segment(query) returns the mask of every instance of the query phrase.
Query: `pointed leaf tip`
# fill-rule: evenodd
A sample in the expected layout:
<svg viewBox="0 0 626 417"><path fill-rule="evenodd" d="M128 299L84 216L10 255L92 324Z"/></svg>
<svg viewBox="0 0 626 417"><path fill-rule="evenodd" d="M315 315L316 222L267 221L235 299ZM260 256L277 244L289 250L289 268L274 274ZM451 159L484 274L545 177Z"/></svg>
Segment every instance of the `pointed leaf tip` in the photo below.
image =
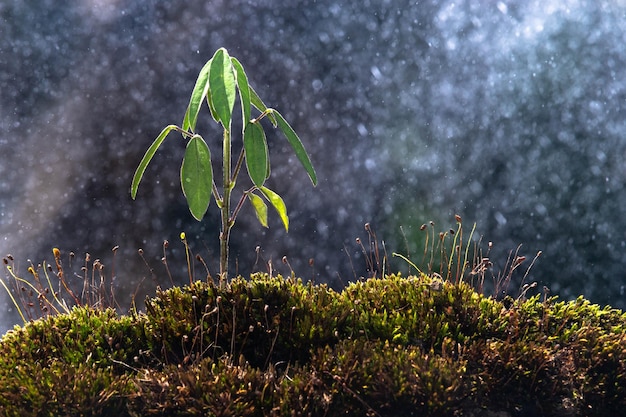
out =
<svg viewBox="0 0 626 417"><path fill-rule="evenodd" d="M263 186L260 189L266 199L270 202L277 212L282 221L286 231L288 232L289 224L289 220L287 214L287 210L284 202L282 198L276 193L268 188Z"/></svg>
<svg viewBox="0 0 626 417"><path fill-rule="evenodd" d="M163 129L147 150L139 164L136 170L132 180L131 187L131 196L133 200L136 198L138 187L146 170L148 165L158 149L161 145L167 136L172 130L178 127L174 125L168 125Z"/></svg>
<svg viewBox="0 0 626 417"><path fill-rule="evenodd" d="M256 216L262 226L268 228L268 213L267 206L264 202L262 198L252 193L248 193L248 197L255 211Z"/></svg>
<svg viewBox="0 0 626 417"><path fill-rule="evenodd" d="M272 112L276 119L278 126L286 137L298 159L306 171L313 185L316 186L317 182L316 172L304 147L298 136L289 124L278 111L272 109Z"/></svg>

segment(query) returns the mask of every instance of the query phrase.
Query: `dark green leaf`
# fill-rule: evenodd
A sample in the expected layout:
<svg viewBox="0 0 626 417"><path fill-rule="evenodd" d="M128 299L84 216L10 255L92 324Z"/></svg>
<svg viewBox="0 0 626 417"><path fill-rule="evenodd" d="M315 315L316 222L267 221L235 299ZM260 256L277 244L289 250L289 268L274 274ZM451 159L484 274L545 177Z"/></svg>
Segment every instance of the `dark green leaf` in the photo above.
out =
<svg viewBox="0 0 626 417"><path fill-rule="evenodd" d="M243 68L240 62L235 58L231 56L231 61L236 74L236 80L240 98L241 102L242 114L243 119L242 121L244 125L250 121L251 117L251 111L250 90L247 77Z"/></svg>
<svg viewBox="0 0 626 417"><path fill-rule="evenodd" d="M189 142L187 146L181 168L181 186L191 212L194 218L199 221L202 219L208 208L212 191L212 185L213 177L210 152L206 143L200 135L194 135Z"/></svg>
<svg viewBox="0 0 626 417"><path fill-rule="evenodd" d="M277 211L284 225L286 231L288 231L289 224L289 220L287 214L287 210L283 200L278 194L266 187L260 187L261 192Z"/></svg>
<svg viewBox="0 0 626 417"><path fill-rule="evenodd" d="M257 187L261 187L267 178L268 168L268 149L265 134L259 123L253 123L247 122L244 132L244 144L246 165L250 177L252 181Z"/></svg>
<svg viewBox="0 0 626 417"><path fill-rule="evenodd" d="M214 120L219 123L219 117L216 111L212 101L210 98L210 93L207 89L207 93L206 100L207 104L210 110L211 115Z"/></svg>
<svg viewBox="0 0 626 417"><path fill-rule="evenodd" d="M236 84L231 61L225 48L220 48L212 58L209 73L209 90L208 97L214 108L217 118L226 130L230 130L230 125L234 104L236 91Z"/></svg>
<svg viewBox="0 0 626 417"><path fill-rule="evenodd" d="M174 125L170 125L164 128L148 149L140 162L133 177L131 187L131 198L135 200L139 184L147 167L149 163L164 140L167 136L173 129L178 127Z"/></svg>
<svg viewBox="0 0 626 417"><path fill-rule="evenodd" d="M316 174L308 155L302 143L297 135L290 125L286 121L278 111L272 110L276 118L278 126L286 137L298 159L304 167L314 186L317 185L317 179Z"/></svg>
<svg viewBox="0 0 626 417"><path fill-rule="evenodd" d="M207 94L208 87L207 83L209 75L209 71L211 63L210 59L204 66L200 72L196 81L196 83L192 92L190 100L183 122L182 129L186 131L194 131L199 113L200 107Z"/></svg>
<svg viewBox="0 0 626 417"><path fill-rule="evenodd" d="M268 213L267 206L264 202L262 198L252 193L248 193L248 197L254 208L257 218L263 227L268 227Z"/></svg>

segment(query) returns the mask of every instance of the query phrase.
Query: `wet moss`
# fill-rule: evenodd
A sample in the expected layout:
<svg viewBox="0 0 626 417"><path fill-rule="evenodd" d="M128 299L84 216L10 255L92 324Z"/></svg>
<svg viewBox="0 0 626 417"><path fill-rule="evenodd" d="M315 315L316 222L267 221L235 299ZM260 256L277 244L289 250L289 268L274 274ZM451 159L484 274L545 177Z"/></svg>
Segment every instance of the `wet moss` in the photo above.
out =
<svg viewBox="0 0 626 417"><path fill-rule="evenodd" d="M454 284L425 276L403 277L396 275L354 283L339 292L324 286L259 274L248 280L238 278L223 288L204 282L160 291L146 302L146 313L121 316L110 310L75 308L69 313L37 320L7 332L0 341L0 414L9 416L96 415L213 415L217 416L334 415L480 415L480 410L502 411L507 415L611 415L626 406L626 316L619 310L596 306L581 298L571 302L535 297L503 303L478 293L466 283Z"/></svg>

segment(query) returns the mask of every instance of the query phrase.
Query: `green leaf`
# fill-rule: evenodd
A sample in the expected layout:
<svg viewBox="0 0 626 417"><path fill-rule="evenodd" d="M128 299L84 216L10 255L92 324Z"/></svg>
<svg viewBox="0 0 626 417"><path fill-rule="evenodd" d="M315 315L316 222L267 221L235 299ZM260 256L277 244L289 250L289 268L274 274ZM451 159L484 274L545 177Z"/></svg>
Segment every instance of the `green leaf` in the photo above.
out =
<svg viewBox="0 0 626 417"><path fill-rule="evenodd" d="M260 98L254 89L250 86L250 94L251 104L255 106L259 111L263 112L267 110L267 107Z"/></svg>
<svg viewBox="0 0 626 417"><path fill-rule="evenodd" d="M250 90L248 80L242 65L235 57L231 57L231 62L235 71L238 90L241 103L243 123L244 127L250 121L251 117L251 111Z"/></svg>
<svg viewBox="0 0 626 417"><path fill-rule="evenodd" d="M251 104L255 106L258 110L262 112L262 113L267 111L268 109L267 107L260 98L254 89L250 86L249 88L250 90L250 94ZM267 114L267 116L275 128L277 126L276 119L272 113L271 112Z"/></svg>
<svg viewBox="0 0 626 417"><path fill-rule="evenodd" d="M316 174L308 155L301 141L293 129L278 111L272 109L277 121L278 126L286 137L297 157L303 166L315 187L317 184L317 179Z"/></svg>
<svg viewBox="0 0 626 417"><path fill-rule="evenodd" d="M257 218L263 227L268 227L268 213L267 206L264 202L262 198L252 193L248 193L248 197L254 208Z"/></svg>
<svg viewBox="0 0 626 417"><path fill-rule="evenodd" d="M149 163L164 140L171 131L172 130L178 127L174 125L169 125L164 128L151 145L146 152L139 164L133 177L131 187L131 196L133 200L137 197L136 196L139 184L147 167Z"/></svg>
<svg viewBox="0 0 626 417"><path fill-rule="evenodd" d="M181 168L181 186L191 212L194 218L199 221L202 219L208 208L212 191L212 185L213 177L210 152L206 143L200 135L194 135L187 145Z"/></svg>
<svg viewBox="0 0 626 417"><path fill-rule="evenodd" d="M201 70L196 81L196 83L192 92L190 100L183 122L182 129L186 131L194 131L201 105L207 94L208 87L207 83L209 76L209 71L211 63L210 59Z"/></svg>
<svg viewBox="0 0 626 417"><path fill-rule="evenodd" d="M211 115L214 120L219 123L219 118L212 101L210 95L210 93L207 89L207 93L206 100L207 104L210 110Z"/></svg>
<svg viewBox="0 0 626 417"><path fill-rule="evenodd" d="M286 231L288 231L289 221L287 214L287 210L283 200L279 195L268 188L263 186L264 187L260 187L260 190L266 198L272 205L278 213L284 225Z"/></svg>
<svg viewBox="0 0 626 417"><path fill-rule="evenodd" d="M259 123L251 123L247 122L244 132L244 144L246 164L249 176L254 184L260 188L264 183L268 176L268 165L269 161L268 152L268 148L264 131Z"/></svg>
<svg viewBox="0 0 626 417"><path fill-rule="evenodd" d="M225 48L220 48L213 56L209 72L209 98L215 111L217 118L226 130L230 130L230 126L234 104L236 91L236 84L231 61Z"/></svg>

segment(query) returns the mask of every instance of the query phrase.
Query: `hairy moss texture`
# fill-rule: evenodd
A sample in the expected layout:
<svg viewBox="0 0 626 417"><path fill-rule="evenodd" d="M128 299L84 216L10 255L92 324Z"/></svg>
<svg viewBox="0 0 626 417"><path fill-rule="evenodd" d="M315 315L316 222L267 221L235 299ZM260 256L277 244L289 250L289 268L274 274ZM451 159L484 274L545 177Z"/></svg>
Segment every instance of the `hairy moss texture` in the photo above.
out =
<svg viewBox="0 0 626 417"><path fill-rule="evenodd" d="M156 297L146 300L146 312L119 316L115 311L76 306L71 312L36 320L7 332L0 341L0 415L5 416L200 416L328 416L351 415L392 416L532 415L561 416L619 415L626 406L626 315L619 310L596 306L581 297L571 303L538 296L527 299L497 301L476 292L471 286L440 281L424 275L405 277L395 275L350 284L341 292L295 279L256 274L248 280L239 277L221 289L209 281L157 292Z"/></svg>

